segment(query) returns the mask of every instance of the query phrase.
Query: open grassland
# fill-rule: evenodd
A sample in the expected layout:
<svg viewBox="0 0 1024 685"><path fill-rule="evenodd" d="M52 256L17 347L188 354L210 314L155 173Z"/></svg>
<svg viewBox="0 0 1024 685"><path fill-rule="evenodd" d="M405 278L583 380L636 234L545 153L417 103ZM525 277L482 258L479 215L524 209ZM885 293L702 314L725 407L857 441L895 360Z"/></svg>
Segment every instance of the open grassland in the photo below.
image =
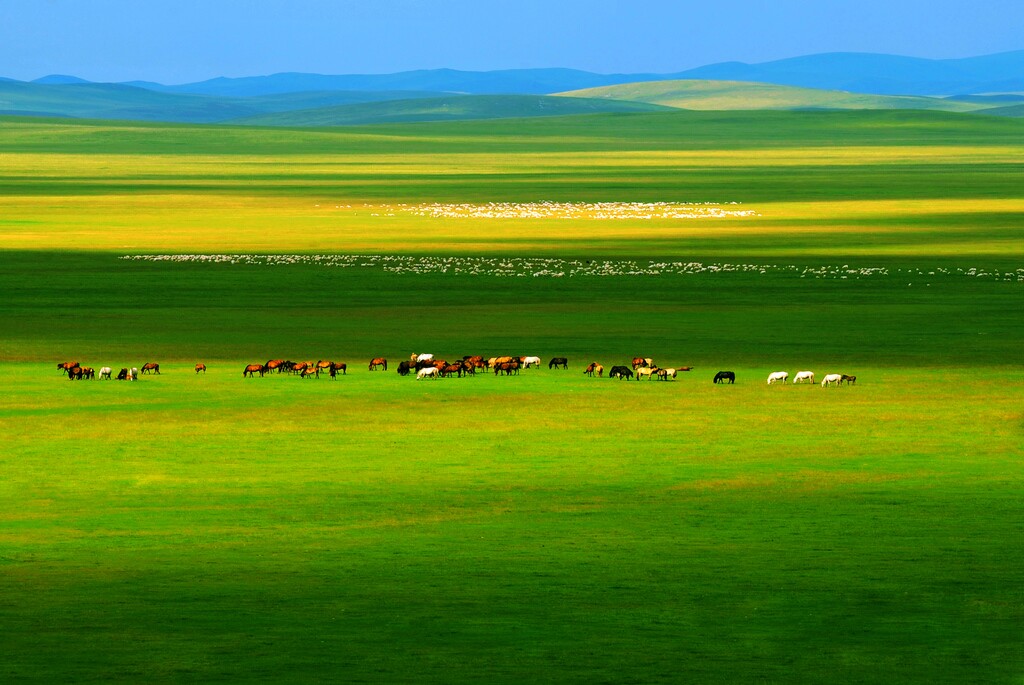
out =
<svg viewBox="0 0 1024 685"><path fill-rule="evenodd" d="M181 363L136 383L59 381L50 367L5 365L2 569L6 679L49 681L312 681L329 676L349 681L642 681L1012 681L1020 675L1020 453L1022 373L980 368L944 372L862 368L858 387L764 386L765 368L737 367L737 386L713 386L706 371L669 383L586 379L578 369L423 382L357 369L339 381L274 377L241 380L240 362L213 365L205 378ZM43 441L39 429L59 416L74 418Z"/></svg>
<svg viewBox="0 0 1024 685"><path fill-rule="evenodd" d="M0 129L0 434L0 679L15 682L459 681L646 682L1019 682L1021 674L1024 394L1020 350L1024 348L1024 123L970 116L906 113L690 113L309 131L4 120ZM365 369L372 355L398 361L416 350L452 359L467 354L568 355L571 370L423 382ZM350 373L336 381L241 377L243 365L276 357L346 360ZM626 363L633 354L697 368L674 382L623 382L583 377L586 362ZM134 383L64 380L54 364L73 358L96 368L160 362L164 373ZM857 386L766 386L769 371L856 373ZM687 218L653 206L597 203L699 203L734 215ZM734 387L710 384L719 368L738 373Z"/></svg>

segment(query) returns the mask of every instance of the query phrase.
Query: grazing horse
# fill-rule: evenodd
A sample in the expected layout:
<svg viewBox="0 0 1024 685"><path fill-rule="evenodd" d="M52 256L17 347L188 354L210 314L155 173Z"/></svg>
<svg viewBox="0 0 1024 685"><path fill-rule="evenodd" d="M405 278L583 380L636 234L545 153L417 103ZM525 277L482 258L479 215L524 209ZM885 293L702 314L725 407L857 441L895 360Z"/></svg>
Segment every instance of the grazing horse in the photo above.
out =
<svg viewBox="0 0 1024 685"><path fill-rule="evenodd" d="M336 376L339 371L344 375L347 375L347 364L343 362L339 362L335 363L331 363L329 370L330 377L336 380Z"/></svg>
<svg viewBox="0 0 1024 685"><path fill-rule="evenodd" d="M247 376L253 378L255 373L259 373L261 377L266 373L266 366L259 364L251 364L246 366L243 372L243 378Z"/></svg>
<svg viewBox="0 0 1024 685"><path fill-rule="evenodd" d="M663 380L667 381L669 378L674 379L676 378L676 368L663 368L657 370L656 374L659 380Z"/></svg>
<svg viewBox="0 0 1024 685"><path fill-rule="evenodd" d="M596 362L593 362L588 365L583 373L586 375L593 377L598 365Z"/></svg>
<svg viewBox="0 0 1024 685"><path fill-rule="evenodd" d="M726 380L730 384L735 384L735 373L731 371L719 371L715 376L713 380L713 384L725 384Z"/></svg>
<svg viewBox="0 0 1024 685"><path fill-rule="evenodd" d="M67 369L67 376L69 380L82 380L84 373L83 368L79 366L77 366Z"/></svg>
<svg viewBox="0 0 1024 685"><path fill-rule="evenodd" d="M138 380L139 376L139 368L132 367L129 372L129 380Z"/></svg>
<svg viewBox="0 0 1024 685"><path fill-rule="evenodd" d="M651 380L656 372L659 370L658 367L652 366L646 366L636 369L636 380L641 380L641 377L646 376L648 380Z"/></svg>
<svg viewBox="0 0 1024 685"><path fill-rule="evenodd" d="M82 377L88 379L95 379L95 370L91 367L82 367Z"/></svg>
<svg viewBox="0 0 1024 685"><path fill-rule="evenodd" d="M129 369L123 367L119 372L116 377L117 380L131 380L129 373Z"/></svg>
<svg viewBox="0 0 1024 685"><path fill-rule="evenodd" d="M160 375L159 363L146 363L142 368L141 374L146 374L147 372L154 373Z"/></svg>
<svg viewBox="0 0 1024 685"><path fill-rule="evenodd" d="M442 377L449 377L454 374L461 379L464 370L461 362L457 364L447 364L440 369L439 372Z"/></svg>
<svg viewBox="0 0 1024 685"><path fill-rule="evenodd" d="M789 376L788 372L782 371L774 372L769 375L767 380L767 384L770 385L775 383L780 382L784 384L788 381Z"/></svg>
<svg viewBox="0 0 1024 685"><path fill-rule="evenodd" d="M414 368L414 362L408 361L403 361L398 364L397 373L401 376L405 376L409 374Z"/></svg>
<svg viewBox="0 0 1024 685"><path fill-rule="evenodd" d="M421 354L414 354L412 360L413 361L418 363L421 362L429 362L434 360L434 355L430 353L425 353Z"/></svg>
<svg viewBox="0 0 1024 685"><path fill-rule="evenodd" d="M307 365L302 371L300 375L301 378L307 378L315 376L315 377L319 378L319 374L320 370L318 366Z"/></svg>
<svg viewBox="0 0 1024 685"><path fill-rule="evenodd" d="M197 363L195 366L195 373L198 374L201 372L205 374L207 370L206 364L202 363Z"/></svg>
<svg viewBox="0 0 1024 685"><path fill-rule="evenodd" d="M428 366L430 367L425 367L419 370L417 373L416 379L418 380L426 378L433 378L435 379L439 377L439 372L437 368L432 366Z"/></svg>
<svg viewBox="0 0 1024 685"><path fill-rule="evenodd" d="M846 381L847 385L856 384L857 376L853 375L842 374L840 382L841 383Z"/></svg>
<svg viewBox="0 0 1024 685"><path fill-rule="evenodd" d="M803 383L805 382L809 383L813 385L815 382L814 373L811 371L800 371L794 376L793 384Z"/></svg>
<svg viewBox="0 0 1024 685"><path fill-rule="evenodd" d="M539 367L541 363L541 359L536 356L528 356L521 359L524 369L528 369L532 366Z"/></svg>
<svg viewBox="0 0 1024 685"><path fill-rule="evenodd" d="M273 360L268 360L264 366L268 373L275 370L280 373L286 364L285 360L275 359Z"/></svg>
<svg viewBox="0 0 1024 685"><path fill-rule="evenodd" d="M617 365L612 367L609 373L609 378L618 378L621 380L627 380L633 376L633 371L628 368L627 366Z"/></svg>
<svg viewBox="0 0 1024 685"><path fill-rule="evenodd" d="M294 374L300 374L312 363L308 362L300 362L298 363L294 363L291 368L291 372Z"/></svg>
<svg viewBox="0 0 1024 685"><path fill-rule="evenodd" d="M100 379L110 380L111 378L112 370L110 366L105 366L100 368L99 375Z"/></svg>
<svg viewBox="0 0 1024 685"><path fill-rule="evenodd" d="M563 357L556 357L551 359L549 363L549 369L556 368L560 367L567 370L568 366L568 359Z"/></svg>
<svg viewBox="0 0 1024 685"><path fill-rule="evenodd" d="M373 358L369 363L369 370L372 371L376 370L378 367L382 367L384 371L387 371L387 358Z"/></svg>
<svg viewBox="0 0 1024 685"><path fill-rule="evenodd" d="M832 385L839 387L841 384L842 378L842 374L827 374L823 379L821 383L822 388Z"/></svg>

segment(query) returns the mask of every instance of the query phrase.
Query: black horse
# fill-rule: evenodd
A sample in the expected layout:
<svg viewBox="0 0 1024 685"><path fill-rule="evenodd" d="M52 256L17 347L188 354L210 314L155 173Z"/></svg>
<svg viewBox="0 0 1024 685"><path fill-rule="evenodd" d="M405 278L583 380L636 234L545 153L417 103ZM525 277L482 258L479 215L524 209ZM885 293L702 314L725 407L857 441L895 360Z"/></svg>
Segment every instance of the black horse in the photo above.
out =
<svg viewBox="0 0 1024 685"><path fill-rule="evenodd" d="M621 380L625 379L627 380L633 376L633 372L629 367L619 365L613 366L609 373L609 378L613 378L617 377Z"/></svg>
<svg viewBox="0 0 1024 685"><path fill-rule="evenodd" d="M401 376L407 376L413 368L413 363L409 361L403 361L398 364L397 373Z"/></svg>
<svg viewBox="0 0 1024 685"><path fill-rule="evenodd" d="M717 384L721 383L723 384L727 381L731 384L735 384L735 373L731 371L719 371L714 378L713 383Z"/></svg>
<svg viewBox="0 0 1024 685"><path fill-rule="evenodd" d="M567 358L561 357L556 357L551 359L549 363L549 369L561 367L561 368L566 369L568 368L568 362Z"/></svg>

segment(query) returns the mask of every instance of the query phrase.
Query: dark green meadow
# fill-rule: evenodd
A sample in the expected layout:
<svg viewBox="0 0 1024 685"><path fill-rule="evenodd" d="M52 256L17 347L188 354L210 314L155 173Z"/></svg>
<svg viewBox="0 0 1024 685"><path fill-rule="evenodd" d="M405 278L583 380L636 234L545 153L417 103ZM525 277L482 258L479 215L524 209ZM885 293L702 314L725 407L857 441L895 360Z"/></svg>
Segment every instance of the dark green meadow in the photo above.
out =
<svg viewBox="0 0 1024 685"><path fill-rule="evenodd" d="M909 112L791 113L618 114L533 121L414 125L303 131L3 119L0 124L0 648L2 682L539 682L1020 683L1024 673L1024 467L1024 185L1024 122L975 116ZM374 203L525 201L699 201L742 202L759 216L718 220L606 221L445 220L387 213ZM438 259L545 258L584 263L700 262L692 273L508 276L382 268L122 259L136 254L396 254L419 266ZM568 356L571 368L433 381L398 377L393 367L411 353ZM244 365L273 358L346 360L349 372L339 379L241 378ZM669 383L584 377L586 363L627 364L635 354L694 370ZM98 369L160 362L163 373L134 382L65 380L54 366L71 358ZM857 374L853 387L766 386L769 371ZM736 385L712 385L719 369L736 371ZM366 362L383 354L392 370L370 373ZM344 201L371 207L327 211Z"/></svg>

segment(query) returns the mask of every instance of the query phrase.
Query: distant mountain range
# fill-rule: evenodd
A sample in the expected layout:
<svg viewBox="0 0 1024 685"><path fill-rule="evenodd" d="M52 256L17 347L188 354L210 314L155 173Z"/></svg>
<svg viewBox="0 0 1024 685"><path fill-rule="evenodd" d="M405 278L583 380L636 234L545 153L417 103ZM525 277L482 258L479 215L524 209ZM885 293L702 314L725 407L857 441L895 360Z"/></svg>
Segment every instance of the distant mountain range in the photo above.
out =
<svg viewBox="0 0 1024 685"><path fill-rule="evenodd" d="M537 69L472 72L444 69L376 75L328 75L289 73L240 78L218 78L191 84L167 85L141 81L117 84L94 84L72 75L51 75L28 83L0 77L0 113L44 116L297 126L520 116L555 116L568 113L649 110L659 105L686 109L911 108L976 111L1016 117L1024 100L1024 50L993 55L951 60L933 60L877 54L828 53L755 64L721 63L672 74L597 74L569 69ZM572 103L538 96L574 95Z"/></svg>
<svg viewBox="0 0 1024 685"><path fill-rule="evenodd" d="M1024 50L977 57L939 60L866 53L825 53L755 64L727 62L669 74L622 74L604 75L569 69L541 69L470 72L447 69L411 71L392 74L331 76L312 74L291 73L239 78L218 78L202 82L171 86L142 82L127 84L164 92L243 97L309 91L337 90L386 91L406 90L484 94L547 94L634 82L691 79L756 82L881 95L914 95L937 96L1024 91Z"/></svg>

